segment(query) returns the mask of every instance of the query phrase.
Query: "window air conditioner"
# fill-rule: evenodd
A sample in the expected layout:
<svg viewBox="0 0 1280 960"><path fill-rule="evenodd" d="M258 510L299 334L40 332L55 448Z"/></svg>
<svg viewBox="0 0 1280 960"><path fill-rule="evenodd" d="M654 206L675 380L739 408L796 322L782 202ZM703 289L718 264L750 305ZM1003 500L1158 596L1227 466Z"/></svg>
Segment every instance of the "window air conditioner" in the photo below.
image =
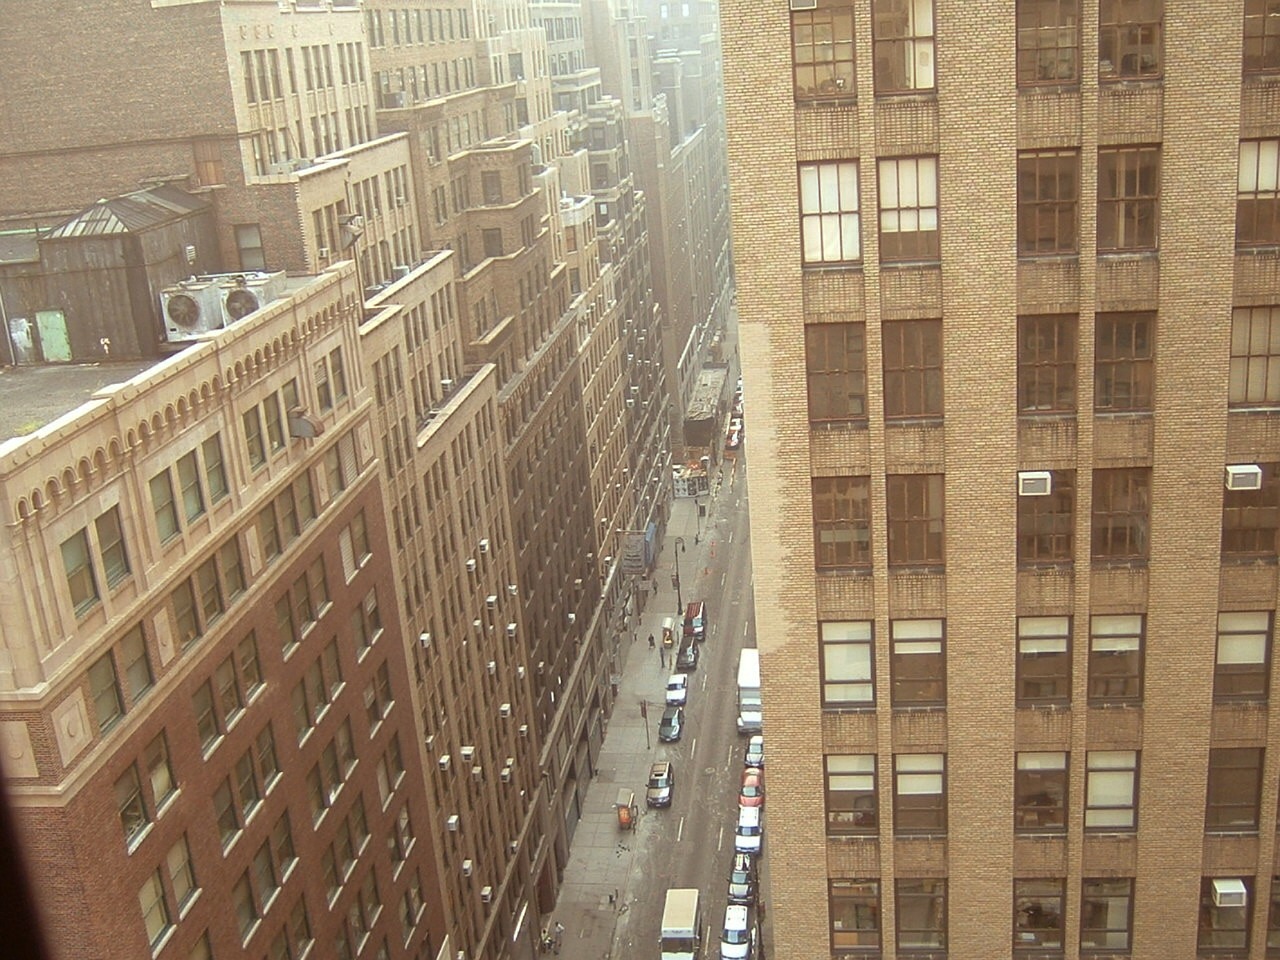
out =
<svg viewBox="0 0 1280 960"><path fill-rule="evenodd" d="M462 860L462 873L464 877L471 877L473 870L473 862L470 858Z"/></svg>
<svg viewBox="0 0 1280 960"><path fill-rule="evenodd" d="M506 630L508 636L513 638L516 636L517 628L517 624L513 622L509 622L507 625Z"/></svg>
<svg viewBox="0 0 1280 960"><path fill-rule="evenodd" d="M500 716L504 718L509 718L512 714L512 706L510 702L505 702L500 705Z"/></svg>
<svg viewBox="0 0 1280 960"><path fill-rule="evenodd" d="M1052 493L1052 480L1050 471L1018 471L1018 496L1046 496Z"/></svg>
<svg viewBox="0 0 1280 960"><path fill-rule="evenodd" d="M1247 890L1242 880L1234 878L1214 878L1212 882L1212 894L1214 905L1221 908L1228 907L1245 907L1247 903Z"/></svg>
<svg viewBox="0 0 1280 960"><path fill-rule="evenodd" d="M495 660L490 660L487 664L487 670L490 676L496 675L497 665Z"/></svg>
<svg viewBox="0 0 1280 960"><path fill-rule="evenodd" d="M491 610L496 609L498 598L496 595L490 595L486 597L486 607Z"/></svg>
<svg viewBox="0 0 1280 960"><path fill-rule="evenodd" d="M470 745L465 745L460 748L460 753L464 761L470 762L474 756L475 751L475 747Z"/></svg>
<svg viewBox="0 0 1280 960"><path fill-rule="evenodd" d="M451 762L451 754L443 754L438 760L439 769L443 772L447 772L450 768Z"/></svg>
<svg viewBox="0 0 1280 960"><path fill-rule="evenodd" d="M468 572L473 573L477 570L477 561L473 558L469 558L466 562L466 568Z"/></svg>
<svg viewBox="0 0 1280 960"><path fill-rule="evenodd" d="M510 783L513 771L510 767L503 767L500 773L500 778L503 783Z"/></svg>
<svg viewBox="0 0 1280 960"><path fill-rule="evenodd" d="M1260 466L1253 464L1240 464L1236 465L1227 465L1225 469L1225 485L1227 490L1234 491L1243 491L1260 490L1262 486L1262 472Z"/></svg>
<svg viewBox="0 0 1280 960"><path fill-rule="evenodd" d="M489 552L490 547L490 543L489 539L485 538L479 541L479 551L483 554Z"/></svg>
<svg viewBox="0 0 1280 960"><path fill-rule="evenodd" d="M460 825L460 817L455 814L448 817L446 821L446 827L449 832L458 832Z"/></svg>
<svg viewBox="0 0 1280 960"><path fill-rule="evenodd" d="M330 255L330 249L327 247L320 247L317 251L317 255L320 260L329 259Z"/></svg>
<svg viewBox="0 0 1280 960"><path fill-rule="evenodd" d="M519 735L523 738L528 738L529 728L527 724L521 724L518 729Z"/></svg>
<svg viewBox="0 0 1280 960"><path fill-rule="evenodd" d="M492 902L493 896L493 891L491 886L487 885L481 888L480 896L483 903L488 904Z"/></svg>
<svg viewBox="0 0 1280 960"><path fill-rule="evenodd" d="M432 636L430 632L422 632L419 638L420 646L424 649L429 649L432 641Z"/></svg>
<svg viewBox="0 0 1280 960"><path fill-rule="evenodd" d="M474 781L480 781L483 779L483 770L481 766L477 765L472 767L471 773Z"/></svg>

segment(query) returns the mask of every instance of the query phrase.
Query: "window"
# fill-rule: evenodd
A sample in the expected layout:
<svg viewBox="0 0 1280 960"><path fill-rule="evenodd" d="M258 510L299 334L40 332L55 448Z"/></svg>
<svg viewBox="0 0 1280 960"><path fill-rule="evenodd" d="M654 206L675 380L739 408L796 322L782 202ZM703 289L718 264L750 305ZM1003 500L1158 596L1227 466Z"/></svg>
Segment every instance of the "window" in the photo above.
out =
<svg viewBox="0 0 1280 960"><path fill-rule="evenodd" d="M156 870L146 880L139 891L138 898L147 935L152 948L156 948L171 928L171 922L164 894L160 871Z"/></svg>
<svg viewBox="0 0 1280 960"><path fill-rule="evenodd" d="M240 263L240 268L247 271L252 270L267 270L265 253L261 236L260 225L256 224L239 224L234 226L235 237Z"/></svg>
<svg viewBox="0 0 1280 960"><path fill-rule="evenodd" d="M1272 463L1260 464L1262 476L1261 488L1257 490L1227 490L1223 494L1222 551L1224 558L1253 559L1269 559L1277 556L1277 537L1280 532L1280 465Z"/></svg>
<svg viewBox="0 0 1280 960"><path fill-rule="evenodd" d="M946 881L942 879L897 879L896 884L897 906L897 942L899 950L946 950L947 941Z"/></svg>
<svg viewBox="0 0 1280 960"><path fill-rule="evenodd" d="M1198 952L1215 956L1247 954L1250 941L1250 921L1254 906L1252 901L1253 879L1247 876L1238 878L1202 877L1199 907L1198 940L1197 944Z"/></svg>
<svg viewBox="0 0 1280 960"><path fill-rule="evenodd" d="M1019 87L1042 84L1075 84L1079 82L1079 56L1080 34L1079 0L1017 0L1017 80Z"/></svg>
<svg viewBox="0 0 1280 960"><path fill-rule="evenodd" d="M1017 752L1015 763L1015 831L1021 833L1060 833L1066 830L1066 811L1068 780L1068 755L1064 752Z"/></svg>
<svg viewBox="0 0 1280 960"><path fill-rule="evenodd" d="M871 621L854 621L850 622L819 622L822 671L823 707L830 708L868 706L874 704L874 686L873 625Z"/></svg>
<svg viewBox="0 0 1280 960"><path fill-rule="evenodd" d="M1280 139L1242 141L1239 146L1238 186L1236 213L1236 247L1274 246L1280 243Z"/></svg>
<svg viewBox="0 0 1280 960"><path fill-rule="evenodd" d="M1043 496L1018 496L1017 504L1018 563L1023 566L1068 563L1073 560L1075 488L1075 471L1051 471L1050 494Z"/></svg>
<svg viewBox="0 0 1280 960"><path fill-rule="evenodd" d="M162 809L170 797L176 794L177 788L168 753L166 735L162 732L148 744L144 756L153 802L157 810Z"/></svg>
<svg viewBox="0 0 1280 960"><path fill-rule="evenodd" d="M100 598L92 562L87 528L83 528L61 543L61 553L64 571L73 607L78 618L99 604Z"/></svg>
<svg viewBox="0 0 1280 960"><path fill-rule="evenodd" d="M501 257L503 254L503 245L502 230L494 228L486 228L481 230L481 238L485 257Z"/></svg>
<svg viewBox="0 0 1280 960"><path fill-rule="evenodd" d="M1280 9L1273 0L1245 0L1244 11L1244 71L1246 75L1268 73L1280 71Z"/></svg>
<svg viewBox="0 0 1280 960"><path fill-rule="evenodd" d="M1099 15L1099 77L1106 79L1129 79L1159 77L1162 72L1162 34L1163 0L1101 0Z"/></svg>
<svg viewBox="0 0 1280 960"><path fill-rule="evenodd" d="M878 831L878 796L876 788L876 759L874 755L827 755L825 761L827 835L875 835Z"/></svg>
<svg viewBox="0 0 1280 960"><path fill-rule="evenodd" d="M190 523L205 513L205 503L200 481L201 474L196 452L194 450L179 458L177 465L179 486L185 520Z"/></svg>
<svg viewBox="0 0 1280 960"><path fill-rule="evenodd" d="M1091 617L1088 687L1090 705L1113 703L1140 703L1142 699L1144 614L1129 615L1103 615Z"/></svg>
<svg viewBox="0 0 1280 960"><path fill-rule="evenodd" d="M1080 947L1082 951L1128 952L1131 946L1133 907L1133 880L1129 878L1116 879L1112 878L1094 879L1085 878L1082 883Z"/></svg>
<svg viewBox="0 0 1280 960"><path fill-rule="evenodd" d="M1089 751L1086 755L1086 796L1085 827L1090 830L1107 831L1132 831L1136 825L1138 755L1136 751Z"/></svg>
<svg viewBox="0 0 1280 960"><path fill-rule="evenodd" d="M235 804L229 778L224 780L214 791L212 799L215 815L215 820L218 825L222 845L225 850L238 836L243 823L240 813Z"/></svg>
<svg viewBox="0 0 1280 960"><path fill-rule="evenodd" d="M1095 411L1100 412L1150 411L1152 407L1154 368L1153 360L1155 315L1151 313L1097 314L1095 332Z"/></svg>
<svg viewBox="0 0 1280 960"><path fill-rule="evenodd" d="M896 834L945 834L947 829L945 754L896 754L894 758L895 775L894 788L894 829Z"/></svg>
<svg viewBox="0 0 1280 960"><path fill-rule="evenodd" d="M1073 254L1079 251L1078 225L1079 219L1079 153L1074 150L1026 151L1019 153L1017 163L1018 197L1018 254L1024 256Z"/></svg>
<svg viewBox="0 0 1280 960"><path fill-rule="evenodd" d="M1273 876L1271 883L1271 898L1269 907L1266 949L1268 958L1280 951L1280 876Z"/></svg>
<svg viewBox="0 0 1280 960"><path fill-rule="evenodd" d="M812 481L812 498L815 559L818 569L861 567L869 567L871 563L870 544L870 481L868 477L814 477Z"/></svg>
<svg viewBox="0 0 1280 960"><path fill-rule="evenodd" d="M120 692L115 664L111 654L107 653L92 664L89 669L88 674L96 724L99 732L105 732L118 721L125 711Z"/></svg>
<svg viewBox="0 0 1280 960"><path fill-rule="evenodd" d="M207 753L221 736L222 732L214 705L213 691L210 682L206 681L197 688L193 696L193 709L195 714L197 730L202 749Z"/></svg>
<svg viewBox="0 0 1280 960"><path fill-rule="evenodd" d="M796 102L855 96L853 11L850 4L822 3L822 9L804 11L793 10L791 14L793 70Z"/></svg>
<svg viewBox="0 0 1280 960"><path fill-rule="evenodd" d="M232 891L231 903L242 940L246 940L256 926L259 920L259 912L253 896L247 871L239 879Z"/></svg>
<svg viewBox="0 0 1280 960"><path fill-rule="evenodd" d="M878 950L881 944L881 915L879 897L879 882L875 880L829 880L829 913L831 925L831 949L838 952L843 951L873 949Z"/></svg>
<svg viewBox="0 0 1280 960"><path fill-rule="evenodd" d="M930 261L939 259L937 175L937 157L919 157L879 161L880 257L883 262L914 261ZM932 0L915 0L928 4Z"/></svg>
<svg viewBox="0 0 1280 960"><path fill-rule="evenodd" d="M888 562L891 567L914 566L941 566L944 562L944 496L942 475L891 475L886 478L888 525Z"/></svg>
<svg viewBox="0 0 1280 960"><path fill-rule="evenodd" d="M1234 407L1264 406L1280 404L1280 306L1238 308L1233 311L1229 390L1229 406Z"/></svg>
<svg viewBox="0 0 1280 960"><path fill-rule="evenodd" d="M136 765L131 764L115 782L114 789L117 810L123 830L126 845L131 846L143 833L149 824L150 819L144 800Z"/></svg>
<svg viewBox="0 0 1280 960"><path fill-rule="evenodd" d="M1159 174L1159 147L1131 147L1100 149L1098 154L1097 247L1099 253L1156 250L1158 233Z"/></svg>
<svg viewBox="0 0 1280 960"><path fill-rule="evenodd" d="M858 183L858 164L853 161L800 164L798 169L801 219L802 259L805 264L848 263L861 261Z"/></svg>
<svg viewBox="0 0 1280 960"><path fill-rule="evenodd" d="M95 529L107 587L114 587L129 575L130 569L123 534L118 507L113 507L95 519Z"/></svg>
<svg viewBox="0 0 1280 960"><path fill-rule="evenodd" d="M1267 611L1255 612L1225 612L1219 614L1214 682L1214 698L1220 700L1266 701L1269 693L1270 649L1272 634L1272 614Z"/></svg>
<svg viewBox="0 0 1280 960"><path fill-rule="evenodd" d="M884 411L886 419L939 417L943 414L942 353L942 322L938 320L902 320L882 323L884 378Z"/></svg>
<svg viewBox="0 0 1280 960"><path fill-rule="evenodd" d="M485 204L501 204L503 200L501 173L497 171L481 171L482 194Z"/></svg>
<svg viewBox="0 0 1280 960"><path fill-rule="evenodd" d="M1092 551L1094 560L1146 560L1148 548L1150 469L1146 468L1095 469L1093 479Z"/></svg>
<svg viewBox="0 0 1280 960"><path fill-rule="evenodd" d="M806 367L808 391L808 414L811 425L866 420L866 368L865 323L822 323L806 325Z"/></svg>
<svg viewBox="0 0 1280 960"><path fill-rule="evenodd" d="M873 0L874 67L876 92L881 94L934 89L934 47L933 0Z"/></svg>
<svg viewBox="0 0 1280 960"><path fill-rule="evenodd" d="M180 532L176 506L170 474L167 469L151 478L149 485L158 534L162 543L170 541Z"/></svg>
<svg viewBox="0 0 1280 960"><path fill-rule="evenodd" d="M1014 878L1014 901L1013 944L1015 952L1050 950L1061 952L1064 940L1065 912L1065 881L1060 879L1018 879Z"/></svg>
<svg viewBox="0 0 1280 960"><path fill-rule="evenodd" d="M198 890L187 841L185 835L169 849L166 859L170 882L178 908L179 915Z"/></svg>
<svg viewBox="0 0 1280 960"><path fill-rule="evenodd" d="M1069 703L1071 695L1070 617L1019 617L1017 623L1017 704L1022 707L1063 704Z"/></svg>
<svg viewBox="0 0 1280 960"><path fill-rule="evenodd" d="M376 589L369 592L362 603L356 606L351 615L350 628L357 652L362 656L376 640L381 633L380 615L378 609Z"/></svg>
<svg viewBox="0 0 1280 960"><path fill-rule="evenodd" d="M1258 828L1258 812L1262 779L1263 749L1251 748L1210 748L1209 753L1205 824L1205 832L1255 832Z"/></svg>
<svg viewBox="0 0 1280 960"><path fill-rule="evenodd" d="M255 469L264 465L266 461L266 453L258 407L254 407L244 413L242 418L245 436L246 448L250 465Z"/></svg>
<svg viewBox="0 0 1280 960"><path fill-rule="evenodd" d="M890 622L892 652L891 659L891 701L893 706L943 706L946 701L946 666L943 643L944 639L943 621L939 619L920 620L894 620Z"/></svg>
<svg viewBox="0 0 1280 960"><path fill-rule="evenodd" d="M1079 319L1074 315L1046 315L1018 317L1018 397L1020 413L1074 413L1076 409L1076 332Z"/></svg>
<svg viewBox="0 0 1280 960"><path fill-rule="evenodd" d="M345 399L348 395L348 388L346 379L342 348L338 347L331 351L328 358L333 387L334 398L339 401Z"/></svg>

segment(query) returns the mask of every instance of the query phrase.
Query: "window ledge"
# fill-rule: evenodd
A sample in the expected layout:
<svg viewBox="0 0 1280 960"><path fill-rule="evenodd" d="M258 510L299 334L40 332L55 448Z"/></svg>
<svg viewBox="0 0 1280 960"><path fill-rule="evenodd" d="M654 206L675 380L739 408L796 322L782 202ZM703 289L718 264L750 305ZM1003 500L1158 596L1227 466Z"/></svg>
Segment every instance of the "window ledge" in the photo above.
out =
<svg viewBox="0 0 1280 960"><path fill-rule="evenodd" d="M1256 257L1276 258L1280 255L1280 245L1274 244L1256 244L1254 245L1237 245L1235 248L1235 254Z"/></svg>
<svg viewBox="0 0 1280 960"><path fill-rule="evenodd" d="M1052 572L1066 574L1073 573L1075 564L1073 560L1042 560L1040 561L1018 561L1017 567L1020 572Z"/></svg>
<svg viewBox="0 0 1280 960"><path fill-rule="evenodd" d="M1161 88L1163 84L1163 75L1157 76L1142 76L1138 77L1128 76L1098 76L1099 88L1141 89L1148 88Z"/></svg>
<svg viewBox="0 0 1280 960"><path fill-rule="evenodd" d="M823 714L875 714L877 707L872 703L862 705L823 705L822 710Z"/></svg>
<svg viewBox="0 0 1280 960"><path fill-rule="evenodd" d="M1080 80L1063 82L1024 83L1018 84L1018 96L1032 96L1040 94L1052 94L1079 93L1081 88Z"/></svg>
<svg viewBox="0 0 1280 960"><path fill-rule="evenodd" d="M1025 252L1020 252L1017 256L1018 263L1057 263L1078 264L1080 260L1080 254L1077 250L1070 252L1049 252L1045 253Z"/></svg>
<svg viewBox="0 0 1280 960"><path fill-rule="evenodd" d="M860 260L836 261L802 262L801 268L803 275L833 273L838 274L851 273L862 274L864 267L864 261Z"/></svg>
<svg viewBox="0 0 1280 960"><path fill-rule="evenodd" d="M1142 700L1089 700L1087 706L1091 709L1111 710L1120 709L1141 709L1143 705Z"/></svg>
<svg viewBox="0 0 1280 960"><path fill-rule="evenodd" d="M1133 557L1131 558L1093 558L1090 564L1091 570L1097 571L1118 570L1146 570L1149 562L1146 557Z"/></svg>
<svg viewBox="0 0 1280 960"><path fill-rule="evenodd" d="M938 703L936 704L891 704L891 711L896 714L915 714L938 713L945 714L946 710L946 703Z"/></svg>
<svg viewBox="0 0 1280 960"><path fill-rule="evenodd" d="M1250 405L1232 405L1228 407L1228 416L1240 415L1249 416L1268 416L1280 414L1280 406Z"/></svg>
<svg viewBox="0 0 1280 960"><path fill-rule="evenodd" d="M1159 249L1118 249L1116 250L1097 250L1096 259L1101 262L1126 262L1159 261Z"/></svg>
<svg viewBox="0 0 1280 960"><path fill-rule="evenodd" d="M1275 566L1280 563L1280 558L1276 555L1258 555L1224 554L1221 558L1221 565L1232 567L1265 566Z"/></svg>
<svg viewBox="0 0 1280 960"><path fill-rule="evenodd" d="M1072 708L1070 701L1062 701L1058 702L1024 702L1016 704L1016 709L1027 710L1069 713Z"/></svg>
<svg viewBox="0 0 1280 960"><path fill-rule="evenodd" d="M869 422L867 417L838 420L809 421L809 426L811 431L823 433L834 433L858 431L864 431L869 429ZM1275 411L1280 413L1280 407Z"/></svg>
<svg viewBox="0 0 1280 960"><path fill-rule="evenodd" d="M834 579L847 577L862 578L872 576L872 564L852 566L815 567L815 575L820 578L830 578Z"/></svg>
<svg viewBox="0 0 1280 960"><path fill-rule="evenodd" d="M919 260L880 260L881 272L889 272L901 270L922 269L940 269L941 264L940 257L931 259Z"/></svg>
<svg viewBox="0 0 1280 960"><path fill-rule="evenodd" d="M878 102L906 102L937 103L937 92L936 88L894 90L882 91L876 90L874 99Z"/></svg>
<svg viewBox="0 0 1280 960"><path fill-rule="evenodd" d="M1205 830L1205 835L1206 839L1217 838L1229 839L1234 838L1255 839L1259 837L1259 830L1256 828L1226 829Z"/></svg>

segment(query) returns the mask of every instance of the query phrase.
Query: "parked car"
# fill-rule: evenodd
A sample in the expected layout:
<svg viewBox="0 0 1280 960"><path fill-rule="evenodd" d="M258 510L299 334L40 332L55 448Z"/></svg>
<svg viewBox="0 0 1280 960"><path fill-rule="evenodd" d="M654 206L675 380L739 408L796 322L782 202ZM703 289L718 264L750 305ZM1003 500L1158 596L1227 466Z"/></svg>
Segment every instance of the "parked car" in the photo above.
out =
<svg viewBox="0 0 1280 960"><path fill-rule="evenodd" d="M658 734L659 740L663 742L675 742L681 738L684 721L684 712L682 707L676 706L669 706L664 711L659 725Z"/></svg>
<svg viewBox="0 0 1280 960"><path fill-rule="evenodd" d="M670 761L659 761L652 764L650 770L646 788L646 802L649 807L666 807L671 805L673 795L675 778L673 766Z"/></svg>
<svg viewBox="0 0 1280 960"><path fill-rule="evenodd" d="M744 807L739 809L738 821L735 833L735 851L755 855L759 855L762 851L763 832L762 821L762 807Z"/></svg>
<svg viewBox="0 0 1280 960"><path fill-rule="evenodd" d="M720 944L720 960L747 960L755 955L755 947L756 933L746 906L730 904L726 908Z"/></svg>
<svg viewBox="0 0 1280 960"><path fill-rule="evenodd" d="M763 735L754 735L749 738L744 757L744 765L748 767L764 768L764 740Z"/></svg>
<svg viewBox="0 0 1280 960"><path fill-rule="evenodd" d="M764 778L764 773L762 769L753 767L745 767L742 778L739 795L739 807L758 807L763 806L765 797Z"/></svg>
<svg viewBox="0 0 1280 960"><path fill-rule="evenodd" d="M708 617L706 603L702 600L696 600L687 603L683 626L683 636L701 643L706 637L706 633Z"/></svg>
<svg viewBox="0 0 1280 960"><path fill-rule="evenodd" d="M741 853L736 853L732 861L731 870L728 880L728 902L732 904L754 905L757 895L755 861L749 854Z"/></svg>
<svg viewBox="0 0 1280 960"><path fill-rule="evenodd" d="M697 669L699 658L699 648L695 641L690 641L681 647L677 655L676 668L682 671L691 671Z"/></svg>
<svg viewBox="0 0 1280 960"><path fill-rule="evenodd" d="M665 700L668 705L682 706L687 703L688 687L688 674L678 673L670 676L667 683Z"/></svg>

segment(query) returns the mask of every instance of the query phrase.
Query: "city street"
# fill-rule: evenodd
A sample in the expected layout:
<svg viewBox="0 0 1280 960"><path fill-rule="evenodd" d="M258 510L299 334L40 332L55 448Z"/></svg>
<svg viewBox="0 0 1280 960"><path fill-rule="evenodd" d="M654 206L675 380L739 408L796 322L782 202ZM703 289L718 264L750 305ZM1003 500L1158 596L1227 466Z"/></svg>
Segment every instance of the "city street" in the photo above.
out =
<svg viewBox="0 0 1280 960"><path fill-rule="evenodd" d="M737 812L737 793L746 738L736 732L736 670L739 649L754 645L745 464L726 459L720 490L699 499L707 505L707 517L699 518L693 499L677 499L656 569L658 591L634 630L635 639L624 644L624 665L618 700L601 750L598 774L588 790L584 814L576 832L559 902L549 922L564 924L560 955L570 960L656 957L664 898L667 887L696 887L702 891L705 955L718 956L719 927L723 918ZM656 733L671 663L659 664L659 651L648 649L648 634L661 637L661 621L677 611L677 595L672 583L677 537L685 541L679 560L682 599L707 601L710 623L697 669L690 672L685 730L677 743L659 743ZM671 807L651 810L644 803L644 786L650 763L664 759L673 762L676 784ZM614 804L619 788L634 789L640 813L633 831L620 830ZM647 701L647 722L641 715L641 701Z"/></svg>

